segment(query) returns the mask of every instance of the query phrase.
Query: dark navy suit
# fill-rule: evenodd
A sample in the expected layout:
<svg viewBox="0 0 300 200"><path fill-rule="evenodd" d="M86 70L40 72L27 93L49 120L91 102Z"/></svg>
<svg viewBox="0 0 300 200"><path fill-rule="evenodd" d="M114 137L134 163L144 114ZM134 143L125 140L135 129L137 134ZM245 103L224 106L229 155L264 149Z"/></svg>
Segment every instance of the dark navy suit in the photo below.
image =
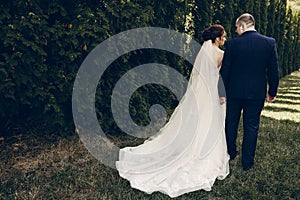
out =
<svg viewBox="0 0 300 200"><path fill-rule="evenodd" d="M242 149L242 163L244 168L250 167L253 165L259 127L260 115L263 108L267 91L270 96L276 96L279 81L278 64L278 59L275 39L262 35L255 31L251 30L245 32L239 36L226 42L226 47L220 72L226 89L227 104L226 123L225 127L228 151L231 158L235 158L237 152L236 141L239 122L242 110L243 116L243 125L244 131Z"/></svg>

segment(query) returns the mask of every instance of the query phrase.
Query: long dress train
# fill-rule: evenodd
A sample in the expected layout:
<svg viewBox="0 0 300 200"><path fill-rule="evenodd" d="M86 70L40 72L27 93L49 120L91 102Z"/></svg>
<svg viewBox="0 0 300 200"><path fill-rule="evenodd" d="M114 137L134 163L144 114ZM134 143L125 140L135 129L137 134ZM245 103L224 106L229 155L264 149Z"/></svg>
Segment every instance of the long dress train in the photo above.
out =
<svg viewBox="0 0 300 200"><path fill-rule="evenodd" d="M115 163L120 176L130 181L131 187L136 188L150 194L155 191L159 191L172 197L176 197L185 193L201 189L210 191L216 179L224 179L229 173L229 157L227 153L224 124L225 118L225 104L220 106L217 87L219 76L219 72L217 66L220 49L212 45L211 39L203 44L197 56L191 73L186 92L171 116L168 122L155 136L150 138L140 145L135 147L126 147L120 150L119 155L119 160Z"/></svg>

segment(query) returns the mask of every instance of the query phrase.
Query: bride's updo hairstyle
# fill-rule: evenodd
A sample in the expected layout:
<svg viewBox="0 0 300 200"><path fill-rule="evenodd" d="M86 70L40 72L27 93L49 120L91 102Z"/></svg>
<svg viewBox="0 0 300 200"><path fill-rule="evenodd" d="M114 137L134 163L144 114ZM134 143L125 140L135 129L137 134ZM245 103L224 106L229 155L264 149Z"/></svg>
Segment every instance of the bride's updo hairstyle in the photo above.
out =
<svg viewBox="0 0 300 200"><path fill-rule="evenodd" d="M202 34L202 37L204 41L211 40L212 40L212 43L214 43L216 39L216 38L220 37L224 34L225 30L223 26L218 24L214 24L216 25L213 25L205 29Z"/></svg>

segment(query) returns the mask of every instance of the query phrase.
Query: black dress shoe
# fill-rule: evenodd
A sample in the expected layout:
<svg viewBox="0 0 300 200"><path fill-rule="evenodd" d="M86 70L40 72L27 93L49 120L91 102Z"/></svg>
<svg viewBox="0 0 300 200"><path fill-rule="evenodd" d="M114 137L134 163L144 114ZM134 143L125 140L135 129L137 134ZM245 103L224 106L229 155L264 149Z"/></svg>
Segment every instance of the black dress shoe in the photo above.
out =
<svg viewBox="0 0 300 200"><path fill-rule="evenodd" d="M250 170L253 166L254 165L250 165L248 166L243 166L243 170L246 171Z"/></svg>

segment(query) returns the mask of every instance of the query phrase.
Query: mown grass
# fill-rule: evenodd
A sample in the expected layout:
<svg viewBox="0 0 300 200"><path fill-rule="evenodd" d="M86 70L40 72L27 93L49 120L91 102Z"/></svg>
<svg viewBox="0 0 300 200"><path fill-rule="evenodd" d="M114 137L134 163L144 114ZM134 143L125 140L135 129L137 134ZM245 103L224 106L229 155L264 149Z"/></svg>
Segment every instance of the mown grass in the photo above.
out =
<svg viewBox="0 0 300 200"><path fill-rule="evenodd" d="M300 1L298 0L288 0L287 2L288 4L287 5L291 7L294 12L296 13L300 11Z"/></svg>
<svg viewBox="0 0 300 200"><path fill-rule="evenodd" d="M81 142L77 135L67 138L58 138L50 134L39 134L37 130L32 130L31 132L0 139L0 199L155 199L171 199L167 196L157 192L151 195L132 189L127 181L119 177L117 171L103 165L89 154ZM282 79L276 103L267 103L263 112L254 168L247 172L243 172L239 155L235 161L230 162L230 174L224 181L216 181L211 192L197 191L180 196L176 199L300 199L300 155L300 116L300 70ZM133 141L127 137L116 137L111 140L121 146L134 143L139 143L140 141ZM241 146L242 130L240 125L239 146Z"/></svg>

